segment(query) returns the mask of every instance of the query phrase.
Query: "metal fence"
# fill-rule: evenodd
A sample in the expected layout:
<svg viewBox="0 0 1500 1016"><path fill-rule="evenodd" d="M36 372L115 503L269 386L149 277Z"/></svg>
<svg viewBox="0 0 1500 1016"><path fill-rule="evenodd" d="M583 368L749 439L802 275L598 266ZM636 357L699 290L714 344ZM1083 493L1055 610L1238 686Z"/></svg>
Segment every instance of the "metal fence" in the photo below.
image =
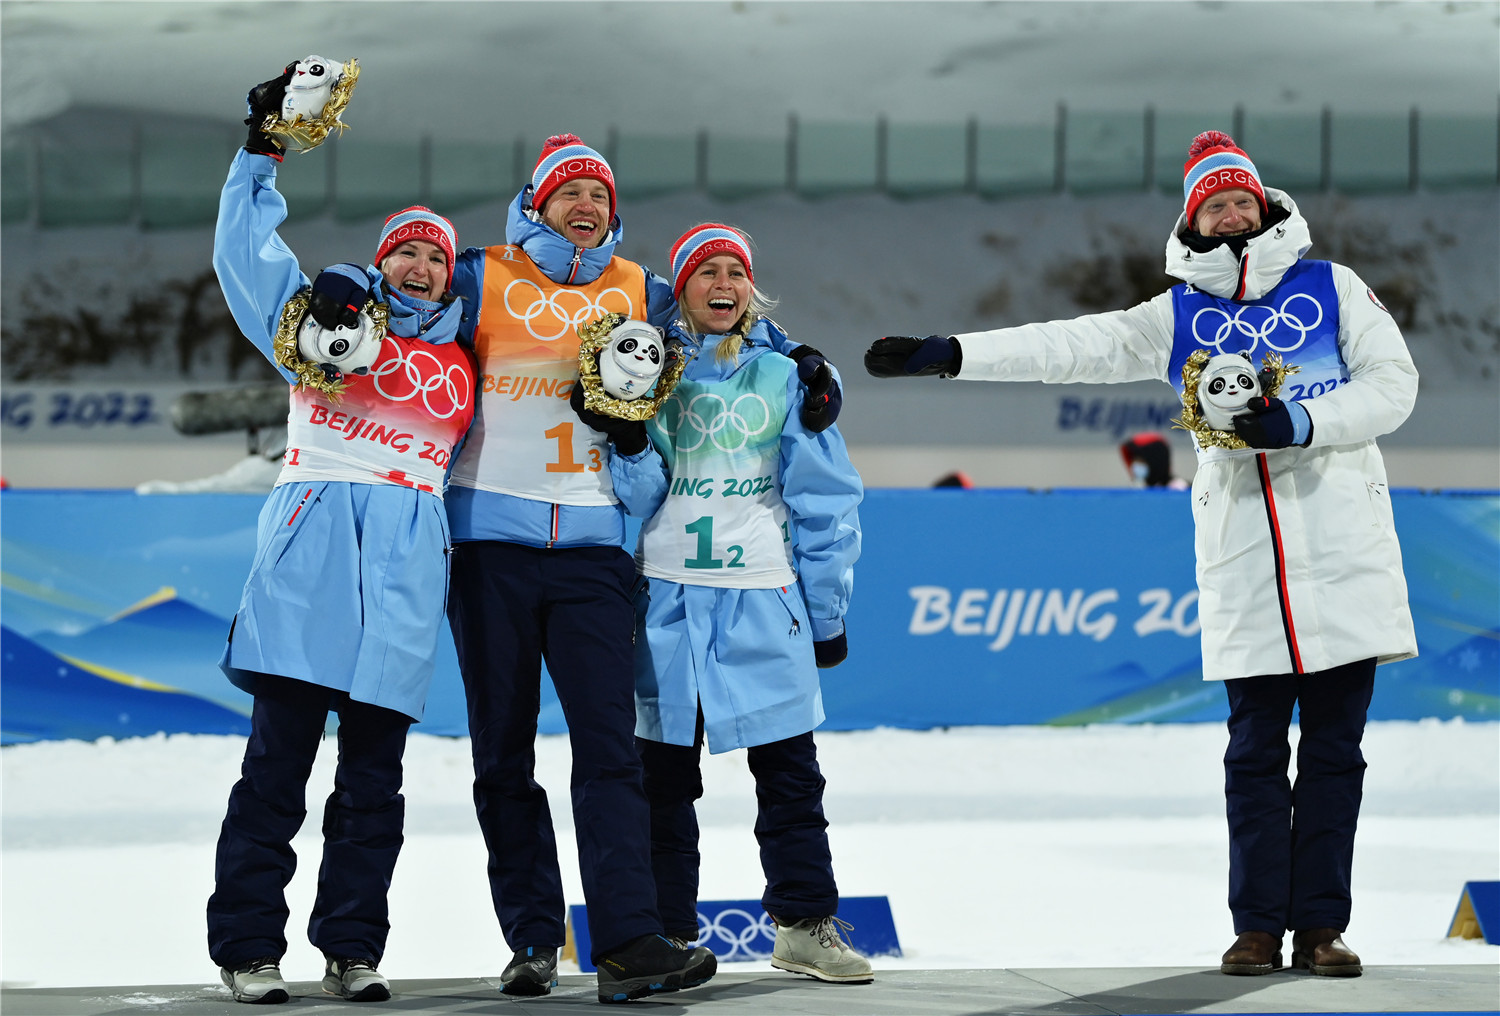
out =
<svg viewBox="0 0 1500 1016"><path fill-rule="evenodd" d="M967 192L990 198L1045 192L1179 191L1187 144L1202 129L1227 129L1250 154L1269 186L1351 193L1494 186L1500 181L1500 116L1408 112L1399 114L1259 113L1239 108L1202 113L1073 111L1060 104L1051 121L1015 124L959 123L940 124L811 122L790 117L783 137L735 138L705 131L687 135L608 134L601 142L624 198L694 190L729 199L784 189L810 197L870 190L906 197ZM133 223L148 229L197 226L213 222L225 168L242 137L241 129L141 127L123 144L66 145L36 137L4 143L0 221L53 227ZM530 173L543 139L522 137L499 143L374 139L353 131L308 159L288 155L277 182L293 219L328 214L347 220L367 218L415 200L450 213L467 206L513 197Z"/></svg>

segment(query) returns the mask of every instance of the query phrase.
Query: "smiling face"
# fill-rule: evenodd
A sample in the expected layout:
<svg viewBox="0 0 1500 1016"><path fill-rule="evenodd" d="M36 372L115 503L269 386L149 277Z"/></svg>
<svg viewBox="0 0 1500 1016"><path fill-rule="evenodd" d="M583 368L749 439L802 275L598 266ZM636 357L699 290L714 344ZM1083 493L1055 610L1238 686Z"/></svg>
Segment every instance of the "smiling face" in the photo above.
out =
<svg viewBox="0 0 1500 1016"><path fill-rule="evenodd" d="M602 181L589 177L579 177L565 181L549 195L541 211L543 221L575 246L587 249L599 246L607 235L610 219L610 197L608 188Z"/></svg>
<svg viewBox="0 0 1500 1016"><path fill-rule="evenodd" d="M1201 235L1208 237L1238 235L1259 229L1262 220L1260 200L1253 192L1240 188L1231 188L1211 194L1197 209L1194 229Z"/></svg>
<svg viewBox="0 0 1500 1016"><path fill-rule="evenodd" d="M392 289L416 298L431 301L440 301L445 292L448 276L448 264L443 250L435 244L422 240L410 240L400 244L389 253L378 267Z"/></svg>
<svg viewBox="0 0 1500 1016"><path fill-rule="evenodd" d="M1261 394L1258 378L1251 362L1240 354L1220 354L1209 359L1204 367L1199 381L1198 396L1204 420L1215 430L1229 431L1233 429L1233 417L1243 412L1249 399Z"/></svg>
<svg viewBox="0 0 1500 1016"><path fill-rule="evenodd" d="M754 289L743 263L733 255L719 255L706 260L696 268L683 285L680 308L692 330L700 334L724 334L734 327L747 308Z"/></svg>

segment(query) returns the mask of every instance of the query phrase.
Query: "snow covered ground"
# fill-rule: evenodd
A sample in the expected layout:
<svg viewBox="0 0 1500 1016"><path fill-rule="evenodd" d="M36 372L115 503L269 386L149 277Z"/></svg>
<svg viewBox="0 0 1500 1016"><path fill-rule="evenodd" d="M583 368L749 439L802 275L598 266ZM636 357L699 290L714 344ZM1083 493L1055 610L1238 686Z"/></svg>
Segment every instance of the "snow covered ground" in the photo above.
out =
<svg viewBox="0 0 1500 1016"><path fill-rule="evenodd" d="M888 895L906 956L879 960L877 968L1214 966L1233 937L1225 902L1226 841L1221 791L1224 730L1216 724L1075 728L964 728L922 732L883 730L820 735L835 863L844 895ZM236 777L243 739L206 736L159 736L129 741L37 743L0 750L3 779L3 979L7 986L216 983L204 943L203 904L211 889L213 845L227 792ZM1364 745L1370 766L1355 866L1355 908L1347 939L1369 964L1495 964L1500 948L1444 937L1464 881L1500 879L1500 724L1422 722L1372 724ZM391 896L393 930L382 969L395 979L497 975L508 952L496 928L484 877L484 849L472 815L468 741L413 735L407 754L407 839ZM754 790L741 753L705 758L703 898L756 899L763 887L753 838ZM304 938L318 856L317 815L331 782L333 742L329 741L309 786L314 815L295 845L303 864L290 889L288 977L313 980L322 964ZM550 790L562 843L572 843L566 793L569 752L565 737L545 737L539 743L538 779ZM563 850L568 902L582 902L575 860Z"/></svg>

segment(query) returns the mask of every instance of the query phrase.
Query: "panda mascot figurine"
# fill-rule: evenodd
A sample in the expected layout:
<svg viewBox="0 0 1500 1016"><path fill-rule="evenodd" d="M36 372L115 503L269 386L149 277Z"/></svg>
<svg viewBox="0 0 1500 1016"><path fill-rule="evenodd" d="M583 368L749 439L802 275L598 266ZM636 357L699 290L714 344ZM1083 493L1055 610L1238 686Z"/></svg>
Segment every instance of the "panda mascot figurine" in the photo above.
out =
<svg viewBox="0 0 1500 1016"><path fill-rule="evenodd" d="M1250 399L1262 394L1260 379L1247 352L1213 355L1203 366L1197 391L1201 416L1211 429L1234 433L1233 418L1247 411L1246 405Z"/></svg>
<svg viewBox="0 0 1500 1016"><path fill-rule="evenodd" d="M637 399L651 390L661 373L666 358L662 335L658 329L644 321L626 320L612 329L605 344L597 354L601 387L608 396L625 401Z"/></svg>
<svg viewBox="0 0 1500 1016"><path fill-rule="evenodd" d="M327 59L317 55L310 55L295 63L285 89L281 110L282 119L290 124L299 115L306 121L316 120L321 116L342 73L342 64L338 61Z"/></svg>
<svg viewBox="0 0 1500 1016"><path fill-rule="evenodd" d="M340 376L345 374L366 375L379 356L386 337L367 313L360 312L357 325L352 327L340 326L334 329L322 328L310 313L305 316L298 329L297 336L298 353L306 362L318 365L330 376Z"/></svg>

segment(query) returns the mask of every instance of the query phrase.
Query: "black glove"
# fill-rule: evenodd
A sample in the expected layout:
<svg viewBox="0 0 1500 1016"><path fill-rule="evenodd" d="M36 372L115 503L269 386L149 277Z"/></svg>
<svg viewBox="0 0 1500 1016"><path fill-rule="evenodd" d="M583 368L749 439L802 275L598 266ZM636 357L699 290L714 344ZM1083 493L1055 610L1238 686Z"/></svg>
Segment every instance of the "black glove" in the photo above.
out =
<svg viewBox="0 0 1500 1016"><path fill-rule="evenodd" d="M319 273L313 282L309 303L309 312L321 327L331 330L339 326L357 327L360 310L370 298L369 278L364 269L352 264L345 263L330 266Z"/></svg>
<svg viewBox="0 0 1500 1016"><path fill-rule="evenodd" d="M868 373L879 378L940 375L950 377L958 374L962 363L962 350L954 337L933 335L922 338L903 336L888 336L875 341L865 353L865 366Z"/></svg>
<svg viewBox="0 0 1500 1016"><path fill-rule="evenodd" d="M842 392L829 364L819 350L804 344L796 347L787 355L796 362L798 375L807 392L801 414L801 423L810 433L820 433L836 422L842 407Z"/></svg>
<svg viewBox="0 0 1500 1016"><path fill-rule="evenodd" d="M1278 399L1259 396L1250 399L1245 406L1247 413L1232 417L1235 433L1252 448L1271 449L1285 448L1297 443L1298 422L1306 422L1306 435L1300 443L1305 446L1311 439L1312 425L1306 410L1295 402L1284 402Z"/></svg>
<svg viewBox="0 0 1500 1016"><path fill-rule="evenodd" d="M285 148L283 144L261 130L261 126L269 115L280 116L282 103L286 87L296 67L295 62L288 65L281 75L253 87L247 95L248 117L243 121L249 128L245 149L253 153L268 155L280 161L283 157Z"/></svg>
<svg viewBox="0 0 1500 1016"><path fill-rule="evenodd" d="M837 666L846 659L848 652L846 632L840 632L837 636L823 641L817 641L813 642L816 666L820 669L827 669Z"/></svg>
<svg viewBox="0 0 1500 1016"><path fill-rule="evenodd" d="M582 382L574 384L570 400L570 404L583 423L592 429L605 433L621 455L635 455L644 450L649 442L645 423L641 421L632 421L602 414L586 409Z"/></svg>

